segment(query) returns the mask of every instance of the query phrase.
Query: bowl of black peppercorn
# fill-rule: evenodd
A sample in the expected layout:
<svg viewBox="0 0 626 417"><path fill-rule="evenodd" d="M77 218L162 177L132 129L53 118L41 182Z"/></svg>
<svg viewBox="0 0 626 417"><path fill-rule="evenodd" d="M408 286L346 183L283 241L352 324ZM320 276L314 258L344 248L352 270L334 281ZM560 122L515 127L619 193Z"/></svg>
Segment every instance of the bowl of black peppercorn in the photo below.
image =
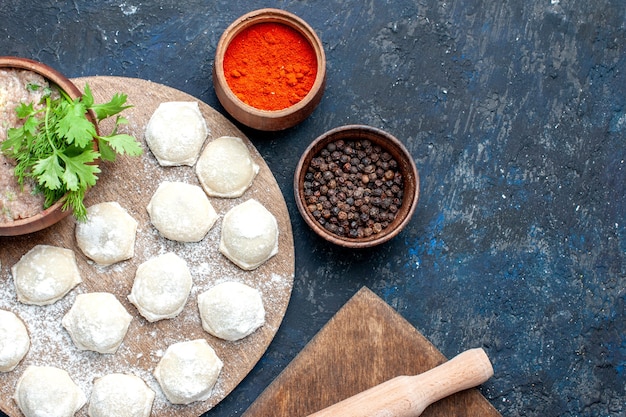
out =
<svg viewBox="0 0 626 417"><path fill-rule="evenodd" d="M298 163L294 177L294 191L297 207L304 220L315 233L330 242L348 248L365 248L379 245L397 236L413 216L419 197L419 174L412 157L402 142L392 135L380 129L365 125L347 125L332 129L315 139L305 150Z"/></svg>

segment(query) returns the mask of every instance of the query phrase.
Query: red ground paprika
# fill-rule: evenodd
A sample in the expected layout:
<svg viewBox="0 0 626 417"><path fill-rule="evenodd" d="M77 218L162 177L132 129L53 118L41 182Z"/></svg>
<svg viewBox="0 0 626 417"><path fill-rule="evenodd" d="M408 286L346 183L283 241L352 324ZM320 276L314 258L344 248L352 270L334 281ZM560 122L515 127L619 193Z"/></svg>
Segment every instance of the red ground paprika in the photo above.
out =
<svg viewBox="0 0 626 417"><path fill-rule="evenodd" d="M263 110L282 110L302 100L310 90L315 80L317 71L317 61L314 49L302 34L289 26L281 23L265 22L248 27L234 37L225 53L223 68L225 77L230 88L237 97L250 106Z"/></svg>

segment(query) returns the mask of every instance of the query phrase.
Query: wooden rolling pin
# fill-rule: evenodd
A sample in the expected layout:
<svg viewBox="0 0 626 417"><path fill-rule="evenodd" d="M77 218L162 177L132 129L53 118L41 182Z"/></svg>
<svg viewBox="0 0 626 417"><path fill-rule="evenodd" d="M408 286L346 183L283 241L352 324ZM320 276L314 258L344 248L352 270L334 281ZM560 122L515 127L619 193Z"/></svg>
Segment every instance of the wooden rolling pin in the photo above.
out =
<svg viewBox="0 0 626 417"><path fill-rule="evenodd" d="M493 369L489 359L482 348L474 348L461 353L450 360L424 373L413 376L399 376L378 385L335 404L313 414L308 417L415 417L420 415L427 406L451 394L480 385L493 375Z"/></svg>

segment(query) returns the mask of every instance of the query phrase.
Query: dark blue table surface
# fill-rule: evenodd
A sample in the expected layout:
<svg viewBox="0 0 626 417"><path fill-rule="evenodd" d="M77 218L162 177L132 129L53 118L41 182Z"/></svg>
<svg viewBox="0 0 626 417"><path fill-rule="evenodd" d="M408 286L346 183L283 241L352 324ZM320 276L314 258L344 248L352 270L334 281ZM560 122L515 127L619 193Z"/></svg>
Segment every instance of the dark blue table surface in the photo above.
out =
<svg viewBox="0 0 626 417"><path fill-rule="evenodd" d="M241 14L262 7L282 8L301 16L318 32L327 54L328 84L323 100L312 116L296 127L283 132L267 133L243 129L270 166L286 198L292 221L296 255L294 292L282 326L263 358L239 387L205 416L220 417L241 414L349 298L362 286L370 287L449 357L469 348L483 346L494 364L495 376L479 389L504 416L626 416L626 145L626 1L620 0L437 1L433 0L310 1L100 0L89 1L1 0L0 5L0 55L15 55L40 60L71 77L112 75L147 79L185 91L224 113L214 93L211 71L217 41L225 28ZM373 125L394 134L408 147L421 174L421 201L410 224L396 239L380 247L357 252L334 247L316 237L301 220L293 200L292 179L297 159L313 138L334 127L355 123Z"/></svg>

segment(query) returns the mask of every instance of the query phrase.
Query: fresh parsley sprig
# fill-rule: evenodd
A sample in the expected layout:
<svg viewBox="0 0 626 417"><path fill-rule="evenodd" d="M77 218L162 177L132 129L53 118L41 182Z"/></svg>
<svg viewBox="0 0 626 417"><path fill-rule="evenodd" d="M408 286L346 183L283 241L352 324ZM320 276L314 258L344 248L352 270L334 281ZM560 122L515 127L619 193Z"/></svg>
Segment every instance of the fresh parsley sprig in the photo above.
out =
<svg viewBox="0 0 626 417"><path fill-rule="evenodd" d="M72 209L76 218L83 221L86 217L86 208L83 202L86 190L95 185L101 171L97 164L98 159L114 161L117 155L137 156L142 154L142 148L136 139L130 135L118 133L118 127L129 122L118 114L131 106L125 104L128 97L124 94L115 94L108 103L96 104L91 90L87 84L83 96L73 100L62 90L57 98L53 98L50 91L46 91L42 100L43 107L37 110L33 103L21 103L16 110L18 117L25 120L21 127L8 129L7 138L0 146L0 151L17 162L13 172L21 186L28 177L34 179L37 185L37 191L43 193L45 200L44 206L48 207L67 194L67 198L63 205L63 210ZM86 117L89 110L94 113L98 122L116 115L115 125L111 134L104 136L98 134L93 123ZM98 151L93 148L93 138L97 139Z"/></svg>

